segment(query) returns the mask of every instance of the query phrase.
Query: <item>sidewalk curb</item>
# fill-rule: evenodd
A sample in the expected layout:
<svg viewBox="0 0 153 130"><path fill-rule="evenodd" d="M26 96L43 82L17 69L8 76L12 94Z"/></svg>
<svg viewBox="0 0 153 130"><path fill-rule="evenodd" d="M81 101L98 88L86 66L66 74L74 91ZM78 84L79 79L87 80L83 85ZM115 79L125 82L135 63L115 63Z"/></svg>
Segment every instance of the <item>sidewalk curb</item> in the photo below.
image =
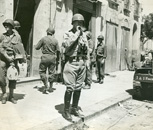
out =
<svg viewBox="0 0 153 130"><path fill-rule="evenodd" d="M85 116L85 118L83 119L77 118L75 122L76 123L71 123L66 120L62 117L60 117L49 122L44 123L29 129L27 130L67 130L72 129L76 127L76 125L78 125L85 122L86 121L100 115L105 112L106 112L112 108L118 105L118 103L121 103L126 101L132 99L132 96L125 92L105 100L103 100L90 106L86 108L83 108L83 113Z"/></svg>

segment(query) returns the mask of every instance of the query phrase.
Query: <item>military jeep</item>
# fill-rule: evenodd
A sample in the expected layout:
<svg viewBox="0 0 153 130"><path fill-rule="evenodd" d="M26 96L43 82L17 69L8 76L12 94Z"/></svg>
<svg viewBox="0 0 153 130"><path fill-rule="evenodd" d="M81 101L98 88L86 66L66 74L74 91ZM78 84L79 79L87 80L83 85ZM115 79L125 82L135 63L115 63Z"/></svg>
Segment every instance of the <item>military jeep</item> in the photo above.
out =
<svg viewBox="0 0 153 130"><path fill-rule="evenodd" d="M144 62L144 63L141 67L141 68L135 70L133 81L133 87L134 91L133 96L134 99L149 100L153 100L153 58L152 59L149 60ZM150 53L152 57L153 57L153 51L148 52Z"/></svg>

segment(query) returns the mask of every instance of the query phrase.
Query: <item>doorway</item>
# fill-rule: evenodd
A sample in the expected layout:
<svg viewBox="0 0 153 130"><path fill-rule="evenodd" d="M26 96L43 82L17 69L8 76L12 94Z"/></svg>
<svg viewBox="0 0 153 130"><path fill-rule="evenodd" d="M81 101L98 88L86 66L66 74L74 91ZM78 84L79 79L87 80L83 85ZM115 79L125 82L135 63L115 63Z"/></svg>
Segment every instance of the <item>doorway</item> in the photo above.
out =
<svg viewBox="0 0 153 130"><path fill-rule="evenodd" d="M33 38L33 22L35 10L35 0L14 0L14 20L15 20L19 21L21 26L18 31L19 31L19 33L21 37L23 45L27 55L27 62L23 65L24 64L20 65L19 63L20 73L19 77L29 77L31 72L31 66L32 66L31 64L32 60L31 62L32 52L32 48L33 42L32 44Z"/></svg>
<svg viewBox="0 0 153 130"><path fill-rule="evenodd" d="M91 31L91 21L92 13L90 13L80 9L75 9L74 14L78 13L83 15L83 16L85 20L85 22L84 27L87 29L85 30Z"/></svg>
<svg viewBox="0 0 153 130"><path fill-rule="evenodd" d="M14 20L16 20L20 22L21 26L19 30L19 33L21 36L24 47L27 53L27 54L31 55L30 50L31 50L30 47L31 49L30 45L33 43L30 43L31 39L28 39L32 37L31 30L32 32L33 22L35 10L35 0L14 0Z"/></svg>

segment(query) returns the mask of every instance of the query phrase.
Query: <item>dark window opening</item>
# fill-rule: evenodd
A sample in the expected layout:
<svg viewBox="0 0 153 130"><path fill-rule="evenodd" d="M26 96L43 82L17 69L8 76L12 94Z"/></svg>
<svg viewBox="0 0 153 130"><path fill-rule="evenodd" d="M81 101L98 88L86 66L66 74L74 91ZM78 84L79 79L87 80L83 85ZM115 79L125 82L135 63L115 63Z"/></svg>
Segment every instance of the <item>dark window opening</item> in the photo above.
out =
<svg viewBox="0 0 153 130"><path fill-rule="evenodd" d="M117 11L118 11L118 9L119 3L118 5L117 0L108 0L109 6L111 8Z"/></svg>

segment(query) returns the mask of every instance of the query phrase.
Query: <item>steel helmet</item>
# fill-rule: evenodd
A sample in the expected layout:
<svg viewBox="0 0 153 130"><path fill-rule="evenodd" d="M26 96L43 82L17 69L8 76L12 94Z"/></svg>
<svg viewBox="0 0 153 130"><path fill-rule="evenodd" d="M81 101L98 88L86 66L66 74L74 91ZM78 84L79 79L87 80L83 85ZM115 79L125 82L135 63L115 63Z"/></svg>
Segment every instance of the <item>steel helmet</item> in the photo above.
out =
<svg viewBox="0 0 153 130"><path fill-rule="evenodd" d="M53 27L49 27L46 31L48 33L52 35L55 33L55 29Z"/></svg>
<svg viewBox="0 0 153 130"><path fill-rule="evenodd" d="M72 18L72 23L75 21L84 21L84 17L80 14L75 14Z"/></svg>
<svg viewBox="0 0 153 130"><path fill-rule="evenodd" d="M86 31L86 35L89 39L90 37L91 39L92 35L90 31Z"/></svg>
<svg viewBox="0 0 153 130"><path fill-rule="evenodd" d="M104 36L103 35L99 35L97 39L101 39L104 40Z"/></svg>
<svg viewBox="0 0 153 130"><path fill-rule="evenodd" d="M3 22L3 26L5 26L7 24L11 25L14 29L14 21L11 19L7 19Z"/></svg>
<svg viewBox="0 0 153 130"><path fill-rule="evenodd" d="M14 21L14 27L19 27L17 28L21 27L20 23L18 21Z"/></svg>

